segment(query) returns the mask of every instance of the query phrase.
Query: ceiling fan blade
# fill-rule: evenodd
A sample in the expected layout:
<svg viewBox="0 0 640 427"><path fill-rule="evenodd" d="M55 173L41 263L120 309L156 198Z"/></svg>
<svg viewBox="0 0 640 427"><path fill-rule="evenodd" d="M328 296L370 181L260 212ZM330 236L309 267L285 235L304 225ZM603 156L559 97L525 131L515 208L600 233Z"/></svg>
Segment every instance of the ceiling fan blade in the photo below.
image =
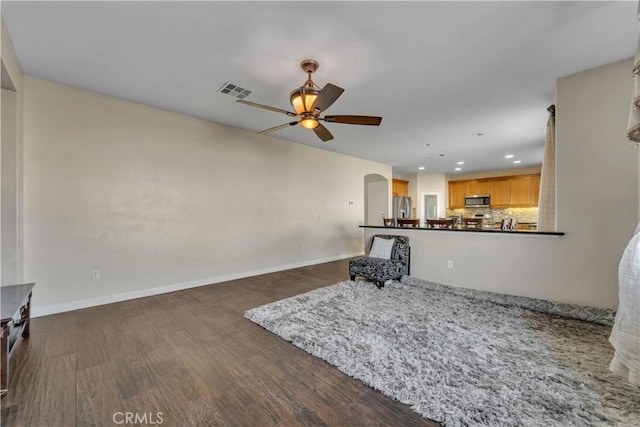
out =
<svg viewBox="0 0 640 427"><path fill-rule="evenodd" d="M333 135L330 132L326 127L319 123L317 127L313 129L316 135L324 142L330 141L330 140L334 139Z"/></svg>
<svg viewBox="0 0 640 427"><path fill-rule="evenodd" d="M312 106L311 111L316 112L321 112L325 110L331 106L340 96L344 91L344 89L329 83L324 86L324 87L320 92L313 105Z"/></svg>
<svg viewBox="0 0 640 427"><path fill-rule="evenodd" d="M258 134L267 134L288 127L296 125L300 122L299 121L297 121L293 122L287 123L260 131Z"/></svg>
<svg viewBox="0 0 640 427"><path fill-rule="evenodd" d="M324 121L338 123L347 124L364 125L379 126L382 120L382 117L371 116L349 115L332 115L328 116L324 116Z"/></svg>
<svg viewBox="0 0 640 427"><path fill-rule="evenodd" d="M250 101L242 100L238 100L235 102L237 102L254 107L255 107L285 114L294 117L296 116L296 114L292 112L282 109L265 105L256 103Z"/></svg>

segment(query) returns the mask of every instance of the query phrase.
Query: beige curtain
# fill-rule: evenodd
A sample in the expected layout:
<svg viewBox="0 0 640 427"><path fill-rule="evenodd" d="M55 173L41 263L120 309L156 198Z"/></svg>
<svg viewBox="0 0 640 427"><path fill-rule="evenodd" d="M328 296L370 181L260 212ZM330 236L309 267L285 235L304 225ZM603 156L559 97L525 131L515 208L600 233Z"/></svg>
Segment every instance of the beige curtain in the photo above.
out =
<svg viewBox="0 0 640 427"><path fill-rule="evenodd" d="M556 170L555 147L555 104L547 108L550 114L547 125L541 176L539 195L539 203L537 223L537 231L556 231Z"/></svg>

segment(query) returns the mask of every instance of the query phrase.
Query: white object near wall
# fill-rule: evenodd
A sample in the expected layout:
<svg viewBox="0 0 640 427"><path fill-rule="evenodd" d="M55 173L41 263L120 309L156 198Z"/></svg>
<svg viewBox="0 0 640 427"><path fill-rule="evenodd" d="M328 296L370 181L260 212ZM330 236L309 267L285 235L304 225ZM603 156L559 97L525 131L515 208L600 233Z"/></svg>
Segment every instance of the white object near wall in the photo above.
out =
<svg viewBox="0 0 640 427"><path fill-rule="evenodd" d="M613 372L628 379L632 384L640 385L640 222L622 256L619 266L619 304L613 329L609 340L616 350L609 369Z"/></svg>

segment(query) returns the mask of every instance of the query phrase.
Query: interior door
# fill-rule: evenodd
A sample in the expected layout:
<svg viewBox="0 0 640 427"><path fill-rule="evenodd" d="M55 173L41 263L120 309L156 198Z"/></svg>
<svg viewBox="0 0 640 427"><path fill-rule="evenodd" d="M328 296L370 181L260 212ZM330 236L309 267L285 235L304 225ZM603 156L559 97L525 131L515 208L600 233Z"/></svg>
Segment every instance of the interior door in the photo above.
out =
<svg viewBox="0 0 640 427"><path fill-rule="evenodd" d="M438 219L438 196L434 194L424 194L424 219Z"/></svg>

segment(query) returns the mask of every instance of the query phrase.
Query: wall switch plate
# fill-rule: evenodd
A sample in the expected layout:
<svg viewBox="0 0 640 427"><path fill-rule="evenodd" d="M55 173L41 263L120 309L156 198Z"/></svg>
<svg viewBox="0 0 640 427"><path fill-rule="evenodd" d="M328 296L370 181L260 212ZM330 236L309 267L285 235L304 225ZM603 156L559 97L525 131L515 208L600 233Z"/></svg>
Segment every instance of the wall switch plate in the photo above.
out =
<svg viewBox="0 0 640 427"><path fill-rule="evenodd" d="M448 259L447 264L448 269L453 269L453 260L449 260Z"/></svg>
<svg viewBox="0 0 640 427"><path fill-rule="evenodd" d="M92 280L96 280L100 279L100 272L99 270L95 270L91 272L91 278Z"/></svg>

